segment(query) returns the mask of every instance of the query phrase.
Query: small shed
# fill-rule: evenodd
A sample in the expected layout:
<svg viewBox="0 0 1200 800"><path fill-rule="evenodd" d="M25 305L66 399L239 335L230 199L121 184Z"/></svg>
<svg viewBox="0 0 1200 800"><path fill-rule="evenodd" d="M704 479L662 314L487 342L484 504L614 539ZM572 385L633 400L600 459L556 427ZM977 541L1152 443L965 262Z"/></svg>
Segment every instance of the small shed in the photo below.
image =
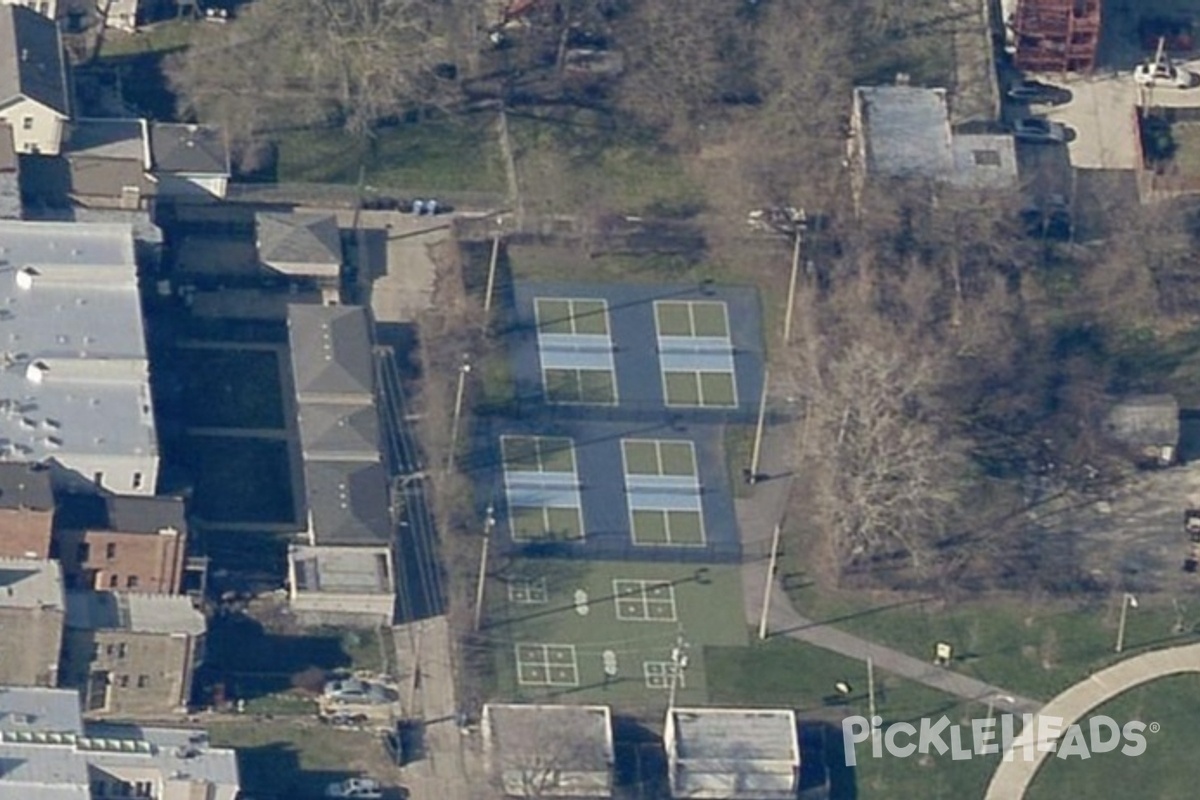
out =
<svg viewBox="0 0 1200 800"><path fill-rule="evenodd" d="M483 707L482 732L489 773L507 796L518 797L551 797L604 798L612 796L613 786L614 744L610 709L606 706L580 706L525 704L490 704Z"/></svg>
<svg viewBox="0 0 1200 800"><path fill-rule="evenodd" d="M257 255L264 266L288 276L319 279L326 281L338 281L342 263L341 238L336 218L331 214L260 212L256 216Z"/></svg>
<svg viewBox="0 0 1200 800"><path fill-rule="evenodd" d="M790 800L797 795L800 764L800 747L795 713L790 710L712 708L674 708L668 712L664 735L672 797L691 800Z"/></svg>
<svg viewBox="0 0 1200 800"><path fill-rule="evenodd" d="M1140 458L1154 460L1164 465L1173 462L1180 437L1180 410L1178 402L1172 395L1163 394L1133 396L1117 402L1109 412L1105 424L1105 430L1113 440L1131 450Z"/></svg>

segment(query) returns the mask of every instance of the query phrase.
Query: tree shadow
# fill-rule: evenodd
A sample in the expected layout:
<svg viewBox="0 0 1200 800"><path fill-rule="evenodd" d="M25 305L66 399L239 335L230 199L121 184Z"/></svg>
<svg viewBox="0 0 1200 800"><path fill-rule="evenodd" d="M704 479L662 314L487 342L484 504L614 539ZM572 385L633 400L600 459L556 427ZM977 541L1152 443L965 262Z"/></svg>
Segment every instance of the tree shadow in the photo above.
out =
<svg viewBox="0 0 1200 800"><path fill-rule="evenodd" d="M291 742L279 741L254 747L237 747L237 757L241 787L244 794L262 800L290 800L294 798L320 798L327 785L355 776L355 772L347 771L307 771L301 769L298 751Z"/></svg>

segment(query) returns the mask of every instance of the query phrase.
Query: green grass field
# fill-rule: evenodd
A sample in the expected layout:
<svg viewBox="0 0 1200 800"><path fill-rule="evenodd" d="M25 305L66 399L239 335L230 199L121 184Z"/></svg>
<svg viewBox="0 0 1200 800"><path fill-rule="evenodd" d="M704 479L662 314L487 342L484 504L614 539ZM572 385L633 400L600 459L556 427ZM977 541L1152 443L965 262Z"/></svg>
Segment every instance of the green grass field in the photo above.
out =
<svg viewBox="0 0 1200 800"><path fill-rule="evenodd" d="M677 692L679 703L702 703L708 700L704 651L706 645L738 645L746 643L739 572L736 567L622 562L592 562L551 559L527 559L507 564L487 584L487 621L482 632L493 650L499 693L508 700L531 701L603 702L638 708L654 708L666 703L671 677L671 654L681 630L688 645L688 663Z"/></svg>
<svg viewBox="0 0 1200 800"><path fill-rule="evenodd" d="M1099 707L1095 714L1111 716L1120 725L1133 720L1160 724L1158 733L1146 733L1147 749L1138 757L1128 757L1119 752L1095 753L1088 760L1050 758L1039 771L1024 800L1052 800L1065 797L1144 797L1159 800L1189 800L1197 796L1195 772L1191 761L1200 745L1200 733L1194 723L1200 714L1200 676L1193 674L1165 678L1134 689Z"/></svg>

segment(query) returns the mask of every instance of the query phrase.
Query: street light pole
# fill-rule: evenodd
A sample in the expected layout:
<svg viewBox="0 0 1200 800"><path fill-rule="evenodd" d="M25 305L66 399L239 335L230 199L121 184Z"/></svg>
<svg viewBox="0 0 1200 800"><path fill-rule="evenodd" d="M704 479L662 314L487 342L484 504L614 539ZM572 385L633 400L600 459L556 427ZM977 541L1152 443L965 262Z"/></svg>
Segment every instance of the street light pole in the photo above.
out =
<svg viewBox="0 0 1200 800"><path fill-rule="evenodd" d="M773 533L768 572L764 584L764 593L762 614L759 629L759 640L765 640L768 635L768 625L769 613L774 577L777 567L778 552L781 533L781 524L776 524Z"/></svg>
<svg viewBox="0 0 1200 800"><path fill-rule="evenodd" d="M1129 608L1138 608L1138 602L1136 597L1132 594L1127 592L1123 596L1116 643L1114 652L1121 653L1124 647L1127 617Z"/></svg>
<svg viewBox="0 0 1200 800"><path fill-rule="evenodd" d="M751 461L747 478L749 484L753 485L757 482L762 442L765 426L765 418L768 395L769 381L769 370L764 370L763 382L752 451Z"/></svg>
<svg viewBox="0 0 1200 800"><path fill-rule="evenodd" d="M486 285L484 309L485 315L490 312L495 281L496 272L501 242L500 234L496 234L493 238L487 281Z"/></svg>
<svg viewBox="0 0 1200 800"><path fill-rule="evenodd" d="M453 471L455 462L457 441L461 415L465 392L466 378L472 368L467 360L465 353L460 367L454 405L446 472Z"/></svg>
<svg viewBox="0 0 1200 800"><path fill-rule="evenodd" d="M484 530L477 581L473 627L475 631L479 630L481 624L487 565L491 534L495 525L494 506L490 503L486 510Z"/></svg>

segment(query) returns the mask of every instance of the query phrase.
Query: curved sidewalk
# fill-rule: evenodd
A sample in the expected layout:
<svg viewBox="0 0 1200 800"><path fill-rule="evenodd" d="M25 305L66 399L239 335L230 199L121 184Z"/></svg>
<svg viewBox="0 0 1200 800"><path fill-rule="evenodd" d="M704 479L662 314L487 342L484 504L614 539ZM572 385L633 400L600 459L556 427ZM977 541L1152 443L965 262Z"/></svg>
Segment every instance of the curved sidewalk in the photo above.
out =
<svg viewBox="0 0 1200 800"><path fill-rule="evenodd" d="M1040 710L1039 715L1063 718L1061 727L1065 729L1101 704L1139 685L1172 675L1189 672L1200 672L1200 643L1150 652L1117 663L1068 688L1050 701ZM1024 760L1024 751L1014 753L1011 761L1001 761L989 784L984 800L1018 800L1023 797L1041 765L1051 753L1034 748L1031 761Z"/></svg>

